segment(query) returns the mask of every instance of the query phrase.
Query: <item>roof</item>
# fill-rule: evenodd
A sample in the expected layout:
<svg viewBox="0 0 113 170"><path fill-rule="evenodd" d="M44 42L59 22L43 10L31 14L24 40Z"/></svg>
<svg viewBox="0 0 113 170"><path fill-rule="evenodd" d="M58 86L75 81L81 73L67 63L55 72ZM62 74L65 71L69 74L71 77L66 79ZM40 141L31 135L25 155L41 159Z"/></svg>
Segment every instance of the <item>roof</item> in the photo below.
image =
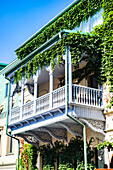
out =
<svg viewBox="0 0 113 170"><path fill-rule="evenodd" d="M19 66L27 60L35 53L40 50L41 47L42 49L42 46L46 46L46 43L49 44L47 43L49 42L45 42L43 45L31 53L23 59L21 60L16 59L13 61L8 65L0 71L0 74L6 75L7 76L8 75L18 68L19 68ZM32 36L26 41L18 48L14 51L17 51L18 50L34 38L43 31L46 27L50 25L61 16L71 8L75 5L79 3L81 0L76 0L72 3L66 8L55 17L49 22L39 30ZM59 34L56 34L53 38L57 35ZM52 39L51 37L50 41Z"/></svg>
<svg viewBox="0 0 113 170"><path fill-rule="evenodd" d="M22 65L20 64L25 64L29 59L33 58L34 54L35 54L44 50L51 46L53 43L59 39L60 39L61 35L61 34L66 33L73 33L76 31L70 30L65 30L65 29L61 31L47 41L42 45L28 55L24 58L21 60L16 59L8 65L3 69L0 71L0 74L6 75L6 76L13 72L13 71L17 69Z"/></svg>
<svg viewBox="0 0 113 170"><path fill-rule="evenodd" d="M56 16L45 25L40 29L33 35L20 46L15 50L15 52L24 46L39 34L47 27L50 25L56 20L60 17L67 11L72 7L80 2L82 0L76 0L72 3L66 8L62 11Z"/></svg>
<svg viewBox="0 0 113 170"><path fill-rule="evenodd" d="M9 64L1 63L0 64L0 70L1 70Z"/></svg>

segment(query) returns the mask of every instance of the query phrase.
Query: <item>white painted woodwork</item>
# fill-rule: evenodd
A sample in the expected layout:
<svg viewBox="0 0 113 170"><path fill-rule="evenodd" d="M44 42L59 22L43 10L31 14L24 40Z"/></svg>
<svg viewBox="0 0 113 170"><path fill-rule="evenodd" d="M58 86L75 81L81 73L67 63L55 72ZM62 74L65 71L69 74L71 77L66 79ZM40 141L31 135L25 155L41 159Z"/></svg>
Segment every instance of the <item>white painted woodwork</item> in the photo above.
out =
<svg viewBox="0 0 113 170"><path fill-rule="evenodd" d="M21 101L20 114L20 118L22 119L23 110L24 100L24 77L22 77L21 84Z"/></svg>
<svg viewBox="0 0 113 170"><path fill-rule="evenodd" d="M50 108L52 108L52 105L53 101L52 103L53 97L52 99L53 86L53 71L50 63L50 73L49 71L50 79Z"/></svg>
<svg viewBox="0 0 113 170"><path fill-rule="evenodd" d="M65 105L65 86L62 87L57 89L40 97L39 96L36 100L36 106L34 107L34 100L27 103L28 104L23 104L22 109L23 107L22 111L21 107L17 107L12 109L11 114L10 121L9 119L9 124L13 124L14 123L28 118L33 117L35 107L36 107L36 114L34 115L39 115L43 113L51 111L51 109L59 108L60 107ZM73 88L72 93L72 99L70 103L71 104L76 105L76 113L78 113L78 116L87 117L92 118L96 116L97 117L101 119L102 112L101 101L101 90L97 89L91 88L84 86L73 84L72 87ZM50 106L51 101L52 103ZM22 114L21 116L21 110ZM98 117L97 115L98 112ZM52 97L52 101L51 100ZM79 112L80 110L80 114Z"/></svg>

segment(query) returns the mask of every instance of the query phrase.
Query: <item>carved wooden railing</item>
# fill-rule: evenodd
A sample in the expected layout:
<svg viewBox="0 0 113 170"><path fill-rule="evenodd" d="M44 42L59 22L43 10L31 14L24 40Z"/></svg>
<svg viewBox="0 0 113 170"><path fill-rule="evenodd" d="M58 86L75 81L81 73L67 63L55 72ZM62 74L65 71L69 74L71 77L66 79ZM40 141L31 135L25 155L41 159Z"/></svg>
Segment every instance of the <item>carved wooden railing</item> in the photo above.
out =
<svg viewBox="0 0 113 170"><path fill-rule="evenodd" d="M25 104L21 107L17 107L12 109L10 113L9 119L9 123L17 122L24 119L30 118L30 117L38 115L46 112L51 110L52 109L57 108L63 105L65 105L65 86L62 87L55 90L50 94L50 93L47 94L37 98L36 101L30 101L29 103ZM102 91L98 89L91 88L84 86L78 85L74 85L73 83L72 88L72 102L76 104L88 105L97 107L101 107L102 97ZM51 96L52 94L52 98Z"/></svg>
<svg viewBox="0 0 113 170"><path fill-rule="evenodd" d="M102 91L98 89L88 87L79 85L72 85L72 101L79 104L83 104L93 106L99 106L99 108L102 104Z"/></svg>

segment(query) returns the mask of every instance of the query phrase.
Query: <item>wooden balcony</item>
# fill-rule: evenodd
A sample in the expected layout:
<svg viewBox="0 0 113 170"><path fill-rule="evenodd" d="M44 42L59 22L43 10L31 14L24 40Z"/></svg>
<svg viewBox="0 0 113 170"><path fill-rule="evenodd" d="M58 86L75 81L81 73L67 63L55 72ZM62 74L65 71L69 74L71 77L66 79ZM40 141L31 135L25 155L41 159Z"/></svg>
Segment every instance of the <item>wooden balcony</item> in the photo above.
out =
<svg viewBox="0 0 113 170"><path fill-rule="evenodd" d="M9 125L13 125L15 123L21 122L28 119L35 117L39 115L43 118L43 114L49 112L51 112L51 110L57 109L62 107L65 108L65 86L62 87L57 89L53 91L51 92L53 93L47 93L47 94L37 98L38 99L29 102L21 107L12 108L9 118ZM79 105L79 107L84 106L89 107L102 108L102 92L101 90L87 87L86 86L76 85L73 84L72 87L72 100L69 104Z"/></svg>

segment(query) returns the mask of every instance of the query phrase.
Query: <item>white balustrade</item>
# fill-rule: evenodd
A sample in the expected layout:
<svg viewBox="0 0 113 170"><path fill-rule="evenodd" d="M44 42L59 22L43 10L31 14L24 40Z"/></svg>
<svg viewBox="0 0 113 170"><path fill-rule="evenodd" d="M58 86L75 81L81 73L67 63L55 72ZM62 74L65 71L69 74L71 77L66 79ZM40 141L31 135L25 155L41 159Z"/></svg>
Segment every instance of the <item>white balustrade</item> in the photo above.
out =
<svg viewBox="0 0 113 170"><path fill-rule="evenodd" d="M38 98L37 97L36 108L36 114L39 114L48 110L49 108L50 97L50 93L47 94L42 96Z"/></svg>
<svg viewBox="0 0 113 170"><path fill-rule="evenodd" d="M88 87L79 85L74 85L73 83L72 88L73 93L72 91L73 94L72 97L73 102L81 104L89 105L94 106L99 106L100 108L101 104L101 95L102 91L101 90Z"/></svg>
<svg viewBox="0 0 113 170"><path fill-rule="evenodd" d="M20 107L14 107L16 108L12 108L11 113L10 117L11 115L10 119L10 123L14 122L15 121L19 120L20 116Z"/></svg>
<svg viewBox="0 0 113 170"><path fill-rule="evenodd" d="M36 101L36 114L34 111L34 101L32 101L28 103L23 105L22 108L23 112L22 113L22 119L20 116L20 107L12 108L11 112L11 116L9 122L10 123L16 122L20 121L21 118L22 120L33 116L38 115L42 113L50 111L53 108L59 107L65 105L65 86L62 87L57 89L53 91L52 92L52 107L51 109L50 98L50 93L47 94L37 98ZM98 89L91 88L84 86L78 85L74 85L73 83L72 88L72 102L79 104L88 105L97 107L101 107L101 101L102 91Z"/></svg>
<svg viewBox="0 0 113 170"><path fill-rule="evenodd" d="M34 101L31 101L23 105L23 109L22 118L26 117L30 115L30 117L33 113L34 107L33 109L34 103Z"/></svg>
<svg viewBox="0 0 113 170"><path fill-rule="evenodd" d="M53 99L53 108L56 107L61 106L59 105L64 105L65 103L65 86L64 86L60 88L58 88L58 89L53 91L52 93Z"/></svg>

